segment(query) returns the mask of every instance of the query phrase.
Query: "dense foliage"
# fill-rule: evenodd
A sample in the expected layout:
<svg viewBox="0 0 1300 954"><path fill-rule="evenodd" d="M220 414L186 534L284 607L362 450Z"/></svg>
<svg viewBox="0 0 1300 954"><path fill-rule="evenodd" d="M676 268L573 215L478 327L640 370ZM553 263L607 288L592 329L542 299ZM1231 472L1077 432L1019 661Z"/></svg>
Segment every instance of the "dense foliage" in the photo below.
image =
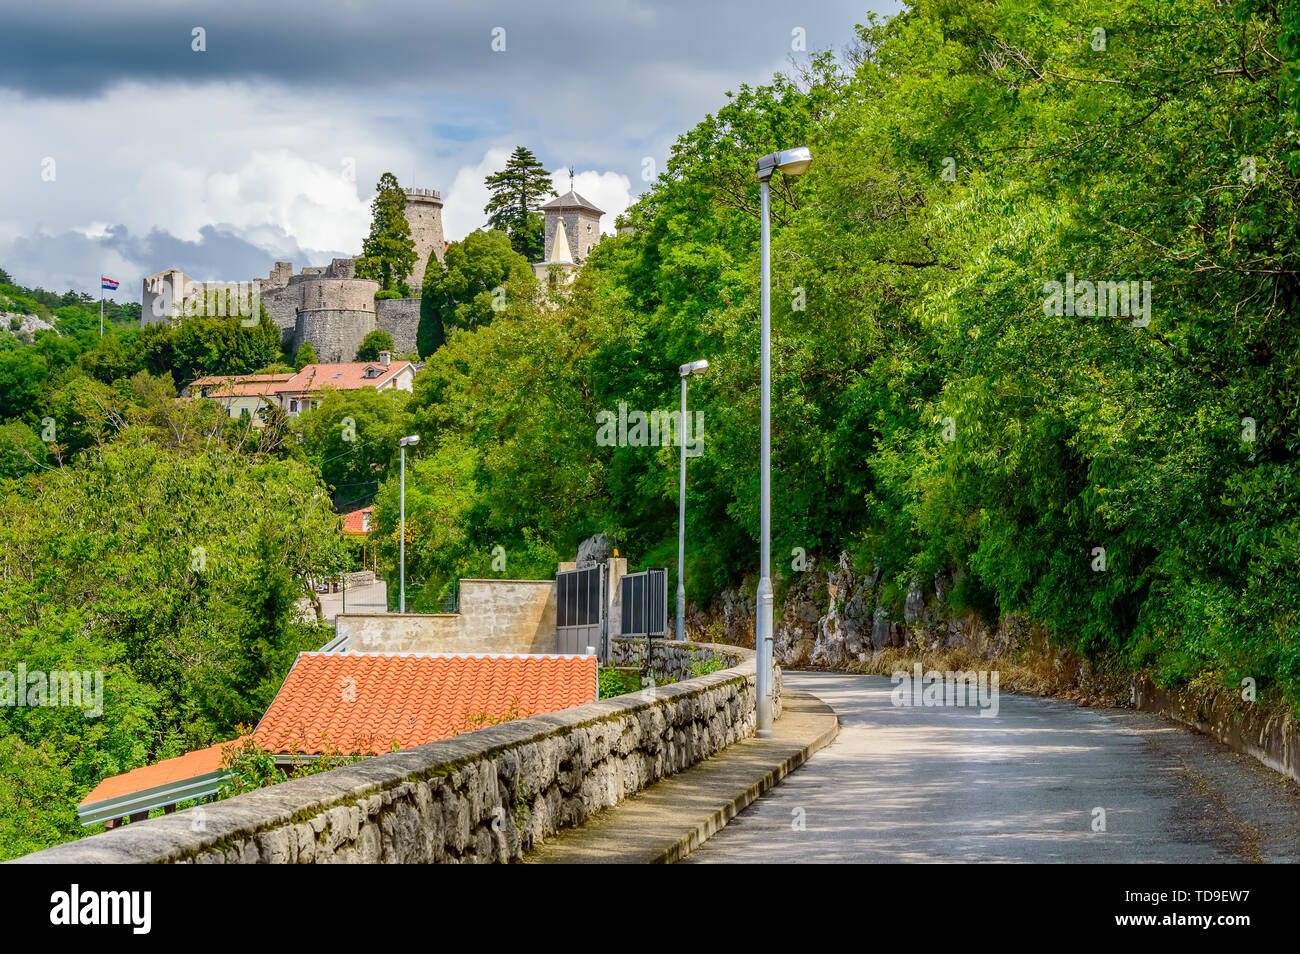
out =
<svg viewBox="0 0 1300 954"><path fill-rule="evenodd" d="M498 313L505 310L511 298L530 301L536 293L536 280L526 258L514 250L507 233L493 229L476 231L447 249L444 261L440 262L431 254L424 278L417 345L421 355L429 355L443 345L449 332L485 325Z"/></svg>
<svg viewBox="0 0 1300 954"><path fill-rule="evenodd" d="M231 737L237 722L257 722L298 651L318 648L325 638L294 609L309 580L341 565L336 517L312 470L298 462L242 455L212 432L200 446L179 447L154 439L147 424L124 429L117 440L88 450L70 464L0 488L3 587L0 591L0 671L102 671L102 715L89 714L83 706L0 707L0 844L8 857L78 834L74 805L100 778Z"/></svg>
<svg viewBox="0 0 1300 954"><path fill-rule="evenodd" d="M98 302L61 298L7 284L6 307L25 306L53 328L0 337L0 528L0 854L9 858L81 834L74 806L104 777L229 738L241 722L257 722L298 651L317 648L329 638L315 622L313 582L347 565L337 517L319 474L338 476L315 441L331 439L308 413L293 432L283 414L268 414L266 428L228 418L218 404L177 400L178 386L205 372L253 372L281 357L274 326L199 316L139 331L139 308L114 310L103 339L98 336ZM18 694L45 691L19 681L21 673L53 684L54 673L99 674L102 706L18 704ZM372 390L348 405L364 432L371 422L366 398L381 398ZM329 395L322 410L331 413L341 396Z"/></svg>
<svg viewBox="0 0 1300 954"><path fill-rule="evenodd" d="M417 383L412 426L423 435L407 504L427 493L430 524L411 537L423 572L446 573L541 544L565 553L589 531L612 531L635 561L671 565L676 493L675 447L598 447L595 412L675 407L678 363L708 357L712 368L690 391L705 420L705 453L689 465L690 596L704 604L722 587L753 578L757 521L758 193L753 160L774 149L807 142L817 159L804 178L773 180L775 553L850 551L861 568L881 567L900 604L908 582L953 573L952 609L989 616L1018 611L1083 653L1108 652L1168 679L1255 680L1300 700L1299 586L1292 569L1300 552L1296 300L1297 221L1296 11L1273 4L1162 1L1143 5L923 0L889 22L870 21L841 60L822 55L762 88L741 87L724 107L679 138L665 174L627 214L635 232L598 245L560 315L541 311L450 336ZM1091 308L1084 283L1125 283L1126 303L1113 284ZM1057 314L1055 282L1079 293Z"/></svg>

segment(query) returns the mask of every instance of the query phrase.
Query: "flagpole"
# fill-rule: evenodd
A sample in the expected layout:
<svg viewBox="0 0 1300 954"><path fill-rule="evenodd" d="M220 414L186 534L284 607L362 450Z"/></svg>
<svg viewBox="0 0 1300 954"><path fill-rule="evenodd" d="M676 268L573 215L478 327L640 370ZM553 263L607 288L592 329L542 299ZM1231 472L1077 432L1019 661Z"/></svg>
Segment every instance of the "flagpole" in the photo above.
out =
<svg viewBox="0 0 1300 954"><path fill-rule="evenodd" d="M103 334L103 307L104 303L103 288L103 278L101 275L101 291L100 314L100 320L99 335L102 340Z"/></svg>

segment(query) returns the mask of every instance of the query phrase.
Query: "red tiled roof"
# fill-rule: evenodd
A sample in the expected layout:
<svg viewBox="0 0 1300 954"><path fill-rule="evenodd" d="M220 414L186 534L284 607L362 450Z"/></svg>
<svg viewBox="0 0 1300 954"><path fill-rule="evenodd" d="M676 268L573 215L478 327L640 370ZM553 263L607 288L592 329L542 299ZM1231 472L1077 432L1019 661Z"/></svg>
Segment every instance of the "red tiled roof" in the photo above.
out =
<svg viewBox="0 0 1300 954"><path fill-rule="evenodd" d="M373 513L375 507L371 505L345 514L343 520L343 533L353 535L364 535L368 533L366 516Z"/></svg>
<svg viewBox="0 0 1300 954"><path fill-rule="evenodd" d="M597 660L596 656L339 653L302 653L252 736L255 742L271 752L311 755L333 750L346 754L382 754L394 748L409 748L514 718L543 714L594 701L597 696Z"/></svg>
<svg viewBox="0 0 1300 954"><path fill-rule="evenodd" d="M276 394L294 376L291 372L278 374L214 375L197 379L185 389L192 394L206 394L210 397L224 397L258 395L264 396Z"/></svg>
<svg viewBox="0 0 1300 954"><path fill-rule="evenodd" d="M220 769L224 749L238 745L242 738L221 743L104 779L81 800L82 806L198 777Z"/></svg>
<svg viewBox="0 0 1300 954"><path fill-rule="evenodd" d="M329 364L308 364L277 390L282 392L307 393L318 391L327 386L340 390L355 390L365 387L379 387L387 383L401 370L413 366L407 361L392 361L386 368L378 362L360 362ZM367 368L381 372L373 377L366 377Z"/></svg>

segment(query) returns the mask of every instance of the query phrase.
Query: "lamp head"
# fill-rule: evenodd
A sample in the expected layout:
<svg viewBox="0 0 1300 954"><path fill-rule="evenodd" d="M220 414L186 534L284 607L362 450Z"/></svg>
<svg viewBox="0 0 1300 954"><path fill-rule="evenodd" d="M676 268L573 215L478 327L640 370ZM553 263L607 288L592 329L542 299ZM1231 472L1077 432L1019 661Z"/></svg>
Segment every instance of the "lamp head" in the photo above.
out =
<svg viewBox="0 0 1300 954"><path fill-rule="evenodd" d="M813 158L809 147L801 146L765 155L756 162L757 175L761 182L769 179L776 170L787 176L793 177L803 174L810 166Z"/></svg>
<svg viewBox="0 0 1300 954"><path fill-rule="evenodd" d="M679 369L679 375L684 378L693 374L700 375L709 368L709 362L706 360L699 360L691 363L681 365Z"/></svg>
<svg viewBox="0 0 1300 954"><path fill-rule="evenodd" d="M420 439L419 435L411 435L400 438L399 445L403 447L418 444Z"/></svg>

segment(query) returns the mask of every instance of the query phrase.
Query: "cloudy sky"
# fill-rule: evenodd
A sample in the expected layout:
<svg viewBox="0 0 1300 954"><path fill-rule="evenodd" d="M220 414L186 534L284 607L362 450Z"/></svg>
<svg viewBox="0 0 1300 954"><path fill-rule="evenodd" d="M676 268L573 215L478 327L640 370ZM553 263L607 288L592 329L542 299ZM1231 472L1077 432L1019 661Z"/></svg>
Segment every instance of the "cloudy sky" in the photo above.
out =
<svg viewBox="0 0 1300 954"><path fill-rule="evenodd" d="M551 3L481 0L469 2L255 2L228 0L183 5L172 0L54 1L8 6L0 33L0 182L0 263L20 284L97 292L100 273L120 280L119 301L139 300L141 278L173 265L201 280L242 280L265 274L275 260L291 260L296 268L359 252L376 179L389 170L403 183L442 191L447 237L455 240L483 224L484 175L499 169L515 144L531 147L565 190L572 164L577 190L606 211L605 229L643 188L647 156L660 170L676 136L724 103L726 90L764 81L788 65L797 29L809 51L844 48L869 11L895 12L895 0L831 0L803 5L753 0Z"/></svg>

